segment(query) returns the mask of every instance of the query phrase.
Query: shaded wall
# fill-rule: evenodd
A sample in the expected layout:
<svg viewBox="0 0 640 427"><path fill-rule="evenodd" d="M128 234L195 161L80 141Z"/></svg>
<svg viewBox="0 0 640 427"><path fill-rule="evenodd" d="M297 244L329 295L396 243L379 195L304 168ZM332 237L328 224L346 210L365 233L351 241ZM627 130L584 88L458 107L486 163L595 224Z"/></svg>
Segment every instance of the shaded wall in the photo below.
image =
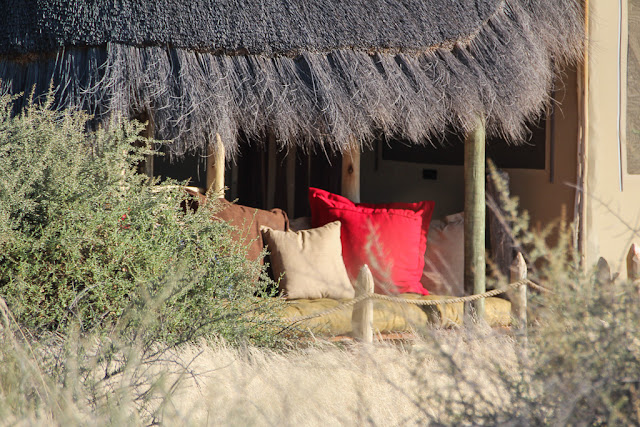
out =
<svg viewBox="0 0 640 427"><path fill-rule="evenodd" d="M640 226L640 176L627 173L624 123L620 124L621 133L619 133L619 102L621 107L620 118L624 122L625 96L619 97L619 93L625 94L626 23L627 0L622 1L622 28L620 28L619 2L611 0L589 0L589 6L588 97L587 145L586 220L586 258L588 265L594 264L601 255L612 264L612 269L626 275L623 261L632 240L640 244L640 239L633 230ZM619 51L618 36L622 37L624 48Z"/></svg>

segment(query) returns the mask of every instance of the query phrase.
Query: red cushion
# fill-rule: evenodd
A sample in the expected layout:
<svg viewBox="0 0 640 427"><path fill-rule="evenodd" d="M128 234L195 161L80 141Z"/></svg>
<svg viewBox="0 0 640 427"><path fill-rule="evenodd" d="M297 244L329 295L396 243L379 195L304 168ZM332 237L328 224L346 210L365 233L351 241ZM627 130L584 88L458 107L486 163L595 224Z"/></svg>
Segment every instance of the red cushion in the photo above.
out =
<svg viewBox="0 0 640 427"><path fill-rule="evenodd" d="M318 227L336 220L341 221L341 238L344 262L351 279L355 278L363 264L368 264L373 274L376 284L377 292L386 293L415 293L427 295L428 291L420 283L424 265L424 255L426 248L428 231L434 206L434 201L425 201L414 203L367 204L355 203L344 197L316 188L309 188L309 196L313 227Z"/></svg>

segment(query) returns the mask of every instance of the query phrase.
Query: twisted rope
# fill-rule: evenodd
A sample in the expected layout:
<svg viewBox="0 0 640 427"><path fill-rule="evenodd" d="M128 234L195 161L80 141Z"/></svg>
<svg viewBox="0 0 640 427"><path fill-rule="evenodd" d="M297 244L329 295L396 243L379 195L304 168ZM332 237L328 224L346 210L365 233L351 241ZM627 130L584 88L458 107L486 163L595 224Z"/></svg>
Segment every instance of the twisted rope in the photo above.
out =
<svg viewBox="0 0 640 427"><path fill-rule="evenodd" d="M362 294L352 300L341 304L325 311L304 316L289 318L292 324L328 315L352 306L367 299L374 299L392 302L422 306L431 306L471 302L499 295L507 292L520 286L524 285L543 292L553 292L548 289L536 284L528 279L524 279L519 281L511 283L501 288L474 295L438 300L414 300L391 296L372 293L368 293Z"/></svg>
<svg viewBox="0 0 640 427"><path fill-rule="evenodd" d="M373 295L368 293L360 295L352 300L348 301L330 309L317 313L312 314L304 316L296 317L289 319L292 324L331 314L333 313L355 305L356 304L369 298Z"/></svg>
<svg viewBox="0 0 640 427"><path fill-rule="evenodd" d="M527 286L535 290L537 290L546 293L550 293L552 294L555 293L551 290L547 288L537 284L529 280L527 282Z"/></svg>

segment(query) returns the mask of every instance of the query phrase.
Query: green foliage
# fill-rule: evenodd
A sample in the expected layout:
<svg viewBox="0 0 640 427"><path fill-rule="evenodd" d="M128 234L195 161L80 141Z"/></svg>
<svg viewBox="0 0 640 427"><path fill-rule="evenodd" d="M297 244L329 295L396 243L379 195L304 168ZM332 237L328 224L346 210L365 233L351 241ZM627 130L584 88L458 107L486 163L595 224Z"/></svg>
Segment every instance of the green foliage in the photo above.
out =
<svg viewBox="0 0 640 427"><path fill-rule="evenodd" d="M230 240L228 223L210 221L210 206L194 212L183 210L186 195L179 185L149 185L148 178L136 172L136 166L148 149L133 147L152 142L139 137L143 124L123 120L111 123L108 130L87 131L88 116L76 111L52 111L49 104L31 106L18 116L11 117L12 98L0 97L0 292L19 323L33 331L64 331L76 323L83 332L99 327L127 324L130 335L142 333L174 342L189 340L205 335L221 336L231 342L249 340L263 344L273 342L280 328L272 314L280 303L274 298L259 298L268 283L261 266L244 258L245 248ZM157 322L147 323L144 331L137 330L145 313L135 310L144 306L153 312Z"/></svg>

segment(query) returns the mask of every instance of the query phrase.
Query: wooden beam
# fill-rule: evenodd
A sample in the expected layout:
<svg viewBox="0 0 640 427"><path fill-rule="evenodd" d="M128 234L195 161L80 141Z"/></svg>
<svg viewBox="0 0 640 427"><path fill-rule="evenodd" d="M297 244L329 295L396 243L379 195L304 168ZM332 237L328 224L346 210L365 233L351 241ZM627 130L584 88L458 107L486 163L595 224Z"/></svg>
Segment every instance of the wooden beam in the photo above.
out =
<svg viewBox="0 0 640 427"><path fill-rule="evenodd" d="M356 140L354 139L351 144L349 150L343 153L342 162L342 174L341 191L343 196L356 203L360 203L360 146Z"/></svg>
<svg viewBox="0 0 640 427"><path fill-rule="evenodd" d="M373 343L373 300L369 298L356 304L353 309L352 316L352 329L353 337L365 343ZM354 285L356 298L364 294L374 293L374 279L368 265L365 264L361 269Z"/></svg>
<svg viewBox="0 0 640 427"><path fill-rule="evenodd" d="M219 134L216 134L216 145L210 144L208 148L206 171L206 177L207 193L214 197L224 198L225 194L225 150Z"/></svg>
<svg viewBox="0 0 640 427"><path fill-rule="evenodd" d="M584 26L586 37L583 52L583 59L578 67L577 92L578 116L577 185L574 206L574 223L576 224L574 240L574 245L577 249L580 256L580 264L584 273L587 268L586 258L587 252L587 222L588 218L587 199L589 191L587 179L588 169L588 150L589 134L588 130L589 118L589 103L590 99L589 84L589 64L590 60L589 51L591 47L589 39L590 34L590 18L589 0L584 0Z"/></svg>
<svg viewBox="0 0 640 427"><path fill-rule="evenodd" d="M474 130L468 133L465 138L464 159L465 196L464 209L465 214L464 223L464 276L465 290L467 294L479 294L486 291L485 236L486 219L485 180L485 126L484 119L479 118ZM484 300L481 299L473 303L477 317L484 318Z"/></svg>

